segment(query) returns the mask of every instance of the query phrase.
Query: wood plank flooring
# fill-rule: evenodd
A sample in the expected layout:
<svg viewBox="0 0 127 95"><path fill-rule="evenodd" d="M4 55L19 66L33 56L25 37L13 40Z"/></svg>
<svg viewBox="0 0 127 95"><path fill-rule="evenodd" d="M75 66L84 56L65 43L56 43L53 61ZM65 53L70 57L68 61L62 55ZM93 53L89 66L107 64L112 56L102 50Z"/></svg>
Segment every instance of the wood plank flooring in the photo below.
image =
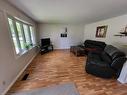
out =
<svg viewBox="0 0 127 95"><path fill-rule="evenodd" d="M43 87L60 84L71 82L74 82L80 94L81 95L127 95L127 85L125 84L121 84L114 79L104 79L96 77L85 72L85 67L86 57L77 57L75 56L67 50L56 50L43 55L38 55L32 62L30 66L25 71L31 73L26 81L22 81L18 80L14 85L9 92L18 92L26 90L29 90L37 88Z"/></svg>

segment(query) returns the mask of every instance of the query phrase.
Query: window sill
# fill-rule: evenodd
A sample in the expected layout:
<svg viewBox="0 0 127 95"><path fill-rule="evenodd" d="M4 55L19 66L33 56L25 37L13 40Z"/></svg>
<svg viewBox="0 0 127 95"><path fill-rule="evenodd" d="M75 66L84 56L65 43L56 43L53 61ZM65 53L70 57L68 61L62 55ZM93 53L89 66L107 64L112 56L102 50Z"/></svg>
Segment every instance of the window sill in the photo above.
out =
<svg viewBox="0 0 127 95"><path fill-rule="evenodd" d="M24 55L30 51L37 46L34 46L30 48L25 50L22 52L16 55L16 59L17 59Z"/></svg>

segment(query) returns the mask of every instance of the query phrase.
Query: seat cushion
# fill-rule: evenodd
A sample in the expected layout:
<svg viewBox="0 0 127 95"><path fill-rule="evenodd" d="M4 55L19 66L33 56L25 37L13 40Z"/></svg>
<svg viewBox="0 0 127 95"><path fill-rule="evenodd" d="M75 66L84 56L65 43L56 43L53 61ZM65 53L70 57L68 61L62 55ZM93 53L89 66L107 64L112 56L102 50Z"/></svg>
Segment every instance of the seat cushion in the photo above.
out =
<svg viewBox="0 0 127 95"><path fill-rule="evenodd" d="M101 55L93 54L92 53L88 55L88 57L87 61L90 61L88 63L99 66L100 67L110 67L110 65L111 63L103 60L101 59Z"/></svg>
<svg viewBox="0 0 127 95"><path fill-rule="evenodd" d="M89 61L90 60L95 60L93 59L97 60L101 60L101 59L100 55L92 53L89 53L88 56Z"/></svg>
<svg viewBox="0 0 127 95"><path fill-rule="evenodd" d="M110 66L110 65L106 63L108 62L105 62L97 60L93 59L95 60L87 60L87 62L85 68L86 72L90 74L92 74L99 77L106 78L110 78L114 75L114 71Z"/></svg>
<svg viewBox="0 0 127 95"><path fill-rule="evenodd" d="M106 52L102 52L101 57L102 61L104 61L110 64L112 63L112 59L111 58Z"/></svg>

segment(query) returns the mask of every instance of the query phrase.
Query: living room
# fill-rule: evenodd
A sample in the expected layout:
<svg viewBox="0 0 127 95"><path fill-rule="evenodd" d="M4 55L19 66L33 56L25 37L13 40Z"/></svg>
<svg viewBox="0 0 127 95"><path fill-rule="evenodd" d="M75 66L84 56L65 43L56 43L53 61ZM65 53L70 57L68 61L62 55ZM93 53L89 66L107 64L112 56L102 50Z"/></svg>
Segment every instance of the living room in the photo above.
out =
<svg viewBox="0 0 127 95"><path fill-rule="evenodd" d="M0 0L0 45L1 43L0 52L0 95L127 95L126 86L127 88L127 71L126 73L127 65L126 61L127 47L127 9L127 1L123 0L94 0L96 1L90 0L65 0L61 1L57 0L53 1L47 0ZM53 49L47 52L47 47L42 48L42 44L41 41L45 39L49 39ZM100 57L100 61L93 59ZM73 48L72 51L69 49ZM102 61L103 65L101 63Z"/></svg>

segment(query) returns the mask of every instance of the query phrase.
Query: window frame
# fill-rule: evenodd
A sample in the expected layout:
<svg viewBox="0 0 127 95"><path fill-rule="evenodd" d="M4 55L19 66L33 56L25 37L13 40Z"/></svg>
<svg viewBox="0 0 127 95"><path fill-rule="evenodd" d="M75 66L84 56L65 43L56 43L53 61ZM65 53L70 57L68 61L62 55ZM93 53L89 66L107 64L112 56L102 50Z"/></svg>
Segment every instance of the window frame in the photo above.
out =
<svg viewBox="0 0 127 95"><path fill-rule="evenodd" d="M30 33L30 28L31 26L34 30L35 29L34 25L31 24L25 21L19 19L19 18L8 15L7 16L7 20L10 34L9 32L10 36L11 34L11 38L13 45L14 49L13 49L16 56L20 56L24 54L36 46L34 44L32 41L31 32ZM19 36L17 27L16 22L20 24L21 31L22 33L23 43L26 44L26 39L25 35L24 31L25 33L23 26L23 25L27 25L28 29L29 36L30 40L30 44L33 44L28 48L30 49L25 48L24 51L21 47L21 43L19 39ZM13 24L14 31L16 36L17 46L18 44L19 53L16 52L16 48L14 44L14 40L13 39L11 30L9 22L8 18L9 19L11 19ZM35 39L35 34L34 37Z"/></svg>
<svg viewBox="0 0 127 95"><path fill-rule="evenodd" d="M16 48L14 44L12 33L8 19L11 19L13 24L14 32L15 30L13 17L12 19L11 17L7 19L8 23L9 31L9 33L11 36L10 35L13 45L15 55L16 55L20 54L16 52ZM18 40L17 34L15 33L16 40L18 47L19 52L20 52L19 47L19 42L17 42Z"/></svg>
<svg viewBox="0 0 127 95"><path fill-rule="evenodd" d="M36 36L35 32L35 28L33 26L29 26L30 34L31 34L30 37L31 35L31 40L33 44L33 46L36 46L36 41L34 40L36 40L34 36Z"/></svg>

